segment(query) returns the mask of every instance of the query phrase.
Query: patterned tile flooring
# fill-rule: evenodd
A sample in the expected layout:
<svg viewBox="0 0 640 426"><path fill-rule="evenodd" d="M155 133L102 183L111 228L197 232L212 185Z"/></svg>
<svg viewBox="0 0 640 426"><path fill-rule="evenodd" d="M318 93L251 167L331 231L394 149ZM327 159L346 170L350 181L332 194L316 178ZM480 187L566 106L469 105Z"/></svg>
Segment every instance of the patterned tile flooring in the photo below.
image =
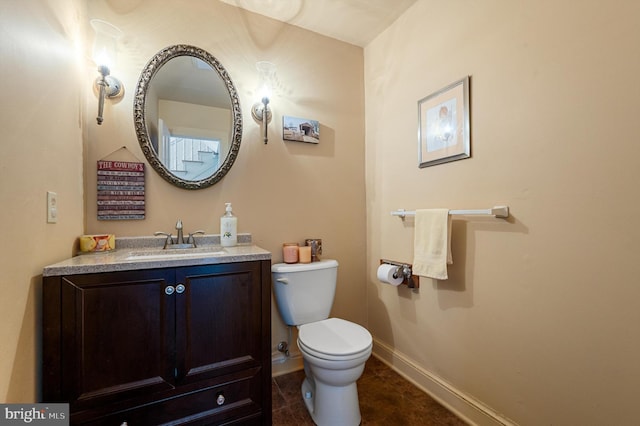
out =
<svg viewBox="0 0 640 426"><path fill-rule="evenodd" d="M403 378L381 361L373 356L367 361L362 377L357 381L362 420L361 425L379 425L392 426L401 425L414 426L444 425L450 426L467 425L465 423L425 393ZM305 376L302 370L273 378L272 391L273 404L272 413L274 426L289 426L314 425L301 397L300 386Z"/></svg>

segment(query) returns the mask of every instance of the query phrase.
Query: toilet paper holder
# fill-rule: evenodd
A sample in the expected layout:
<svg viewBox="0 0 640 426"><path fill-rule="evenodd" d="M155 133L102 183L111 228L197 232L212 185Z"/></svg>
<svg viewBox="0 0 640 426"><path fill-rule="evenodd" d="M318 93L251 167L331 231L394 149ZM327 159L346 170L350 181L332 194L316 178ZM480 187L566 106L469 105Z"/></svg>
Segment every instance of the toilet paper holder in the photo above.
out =
<svg viewBox="0 0 640 426"><path fill-rule="evenodd" d="M412 265L407 263L399 262L385 259L381 259L379 264L388 264L392 265L397 266L397 270L394 274L394 278L397 278L403 275L404 279L402 283L408 286L408 288L419 288L419 277L412 275Z"/></svg>

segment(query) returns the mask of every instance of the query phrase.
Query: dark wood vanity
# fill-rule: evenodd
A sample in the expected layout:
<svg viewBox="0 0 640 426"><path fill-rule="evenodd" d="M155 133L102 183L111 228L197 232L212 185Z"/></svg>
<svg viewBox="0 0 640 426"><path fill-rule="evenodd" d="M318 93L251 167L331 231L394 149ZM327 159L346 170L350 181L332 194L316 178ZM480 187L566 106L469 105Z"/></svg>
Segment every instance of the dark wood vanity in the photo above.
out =
<svg viewBox="0 0 640 426"><path fill-rule="evenodd" d="M132 262L103 272L77 273L82 267L45 271L43 279L43 402L70 402L71 424L114 425L207 424L271 424L271 408L270 255L264 254L236 262L244 257L206 259L184 259L169 267L157 267L168 262Z"/></svg>

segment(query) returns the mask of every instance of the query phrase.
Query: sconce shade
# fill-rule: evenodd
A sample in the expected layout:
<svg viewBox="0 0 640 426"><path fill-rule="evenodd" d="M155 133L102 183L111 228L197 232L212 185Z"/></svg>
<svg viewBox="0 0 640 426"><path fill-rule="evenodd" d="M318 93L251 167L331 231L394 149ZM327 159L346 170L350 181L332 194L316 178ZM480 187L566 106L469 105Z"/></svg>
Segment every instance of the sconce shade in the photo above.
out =
<svg viewBox="0 0 640 426"><path fill-rule="evenodd" d="M276 67L273 63L266 61L260 61L255 64L259 74L259 87L258 92L260 99L265 98L270 98L272 94L273 85L276 71Z"/></svg>
<svg viewBox="0 0 640 426"><path fill-rule="evenodd" d="M97 66L105 66L111 69L115 64L117 53L117 40L122 36L122 31L113 25L105 21L97 19L92 19L90 23L95 32L95 36L92 51L92 58Z"/></svg>
<svg viewBox="0 0 640 426"><path fill-rule="evenodd" d="M89 22L95 32L95 36L92 51L92 58L96 65L100 76L95 80L94 85L98 92L98 107L97 124L101 125L103 121L103 116L104 102L105 98L112 99L118 99L122 97L124 93L124 88L121 82L116 78L110 75L111 69L115 64L117 52L117 40L123 34L118 28L105 21L97 19L94 19Z"/></svg>

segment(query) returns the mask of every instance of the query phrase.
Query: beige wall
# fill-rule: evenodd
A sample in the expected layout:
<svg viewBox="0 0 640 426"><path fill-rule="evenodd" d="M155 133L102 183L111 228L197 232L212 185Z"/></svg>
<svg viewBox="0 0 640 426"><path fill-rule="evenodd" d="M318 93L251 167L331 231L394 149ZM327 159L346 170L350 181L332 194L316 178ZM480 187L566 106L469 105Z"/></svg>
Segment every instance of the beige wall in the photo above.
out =
<svg viewBox="0 0 640 426"><path fill-rule="evenodd" d="M280 262L280 243L310 237L324 238L325 256L339 259L341 266L334 314L369 326L377 344L375 351L436 394L471 418L462 397L487 407L486 423L494 412L523 425L632 424L640 357L637 271L639 148L636 143L639 88L633 82L640 69L637 49L639 9L635 2L618 0L605 8L594 0L564 4L548 1L419 2L364 50L272 21L210 1L162 1L88 1L88 16L106 19L125 30L117 74L127 87L123 101L106 105L104 126L95 125L96 100L89 88L96 75L86 59L85 1L77 0L18 0L0 2L0 69L3 79L0 123L5 132L0 159L0 194L4 241L0 306L0 403L37 400L39 376L41 267L70 256L75 238L83 232L114 232L118 235L148 235L158 230L169 231L180 217L188 228L216 232L225 201L233 201L241 232L248 232ZM147 220L138 222L98 222L95 217L95 162L125 145L131 153L115 152L145 161L132 131L132 98L139 72L151 56L166 45L181 42L206 48L226 66L240 94L246 127L239 158L228 176L212 188L194 192L173 188L149 169ZM483 218L457 218L454 222L452 278L438 283L424 279L416 292L379 285L374 276L379 258L411 261L413 224L388 215L396 208L483 208L502 203L510 205L513 217L506 221ZM416 100L468 74L472 75L472 159L424 169L416 168ZM279 88L273 98L274 118L269 144L264 145L249 112L257 82L254 63L266 59L278 64ZM283 114L315 118L321 122L321 145L282 142L279 128ZM47 190L59 193L59 223L46 225L45 202ZM273 312L273 342L286 339L286 330Z"/></svg>
<svg viewBox="0 0 640 426"><path fill-rule="evenodd" d="M5 133L0 158L0 196L6 208L1 214L3 226L2 286L0 336L0 402L28 402L37 400L40 376L40 313L41 268L71 256L76 237L82 233L113 232L118 236L149 235L158 230L171 231L177 219L182 218L187 231L203 229L211 233L219 233L219 218L224 212L224 202L231 201L239 218L239 232L251 232L256 243L273 252L273 261L282 261L281 242L323 238L326 257L338 259L341 265L334 314L364 324L367 318L364 304L353 305L353 300L361 300L365 286L364 122L363 49L250 14L211 0L189 1L188 9L181 0L150 1L13 0L0 3L0 50L3 87L0 120ZM206 49L225 65L239 91L245 127L239 157L229 174L212 188L191 192L170 186L149 168L147 175L147 219L143 221L99 222L96 218L95 161L108 156L118 159L144 159L136 138L132 120L132 98L140 72L149 58L162 48L175 43L190 43ZM98 104L91 88L96 72L88 57L92 34L88 29L88 18L102 18L120 27L125 33L120 45L119 62L112 72L125 84L126 94L122 102L105 104L105 123L99 127L94 123ZM278 66L278 88L272 99L274 114L268 145L264 145L249 112L258 78L254 63L268 59ZM280 129L283 114L320 120L322 133L320 145L282 142ZM60 217L57 225L46 224L45 200L47 190L58 192ZM287 332L275 310L273 316L273 342L287 339Z"/></svg>
<svg viewBox="0 0 640 426"><path fill-rule="evenodd" d="M640 153L638 112L640 60L638 51L640 4L634 1L539 1L452 1L442 2L420 1L365 49L368 318L370 330L379 343L377 350L415 380L471 398L521 425L637 424L637 386L640 381L639 301L638 270ZM486 208L497 204L509 204L513 216L508 220L467 217L455 219L453 230L453 264L448 282L424 279L416 292L379 285L374 276L379 257L412 261L413 223L388 215L397 208ZM471 75L472 158L424 169L417 168L417 100L467 75ZM460 400L443 392L441 397L454 406Z"/></svg>
<svg viewBox="0 0 640 426"><path fill-rule="evenodd" d="M80 66L81 28L85 23L82 4L74 0L11 0L0 2L0 71L2 100L0 104L0 128L4 129L0 143L0 197L3 207L0 211L1 234L2 242L0 295L0 402L24 402L35 401L39 387L41 280L41 267L72 255L73 240L83 231L83 213L81 89L78 83L84 72ZM46 224L46 191L55 191L58 196L59 219L57 224Z"/></svg>
<svg viewBox="0 0 640 426"><path fill-rule="evenodd" d="M363 49L249 13L217 1L190 0L187 8L182 0L111 1L97 0L87 3L90 18L105 19L123 30L117 66L112 73L121 79L126 89L122 102L105 105L105 121L102 126L95 125L96 101L93 92L87 92L86 195L87 233L112 232L120 236L151 235L156 231L173 232L177 218L182 219L186 231L203 229L209 233L219 233L219 218L224 212L224 202L231 202L239 220L238 231L251 233L257 244L272 252L274 262L282 262L281 243L291 241L304 242L304 238L323 238L324 258L335 258L340 262L339 283L333 314L366 324L366 307L362 302L365 289L364 118ZM140 73L148 60L165 46L179 43L193 44L208 51L224 65L238 90L243 114L244 130L239 156L229 174L213 187L195 191L184 190L171 186L149 167L146 176L146 219L142 221L97 221L96 216L96 162L125 145L129 152L118 151L109 158L145 160L135 135L132 110L133 96ZM277 85L271 104L274 116L270 127L268 144L263 144L259 126L251 118L250 107L257 100L258 73L254 64L267 59L277 65ZM321 127L321 141L319 145L282 141L282 115L288 115L319 120ZM287 332L274 308L273 321L273 343L287 339ZM86 79L87 86L95 76L90 72Z"/></svg>

